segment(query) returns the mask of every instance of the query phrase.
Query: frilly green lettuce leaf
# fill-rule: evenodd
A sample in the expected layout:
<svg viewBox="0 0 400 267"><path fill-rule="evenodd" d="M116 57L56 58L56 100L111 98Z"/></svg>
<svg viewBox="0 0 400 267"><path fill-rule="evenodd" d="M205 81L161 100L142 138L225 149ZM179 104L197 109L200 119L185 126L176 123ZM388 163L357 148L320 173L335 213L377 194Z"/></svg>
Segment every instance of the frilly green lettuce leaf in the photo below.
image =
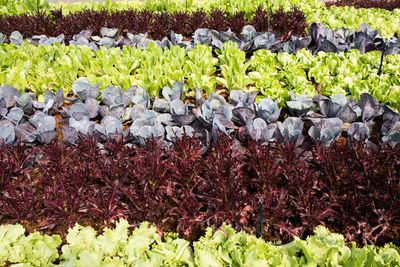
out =
<svg viewBox="0 0 400 267"><path fill-rule="evenodd" d="M21 245L17 243L20 239L24 237L25 230L22 225L16 224L18 225L8 225L0 226L0 265L4 264L6 261L15 262L22 260L23 254L23 249Z"/></svg>
<svg viewBox="0 0 400 267"><path fill-rule="evenodd" d="M153 225L149 227L149 223L145 222L138 227L134 230L129 238L124 251L123 254L127 259L127 263L136 265L141 263L141 262L145 263L150 263L150 257L154 262L159 262L156 256L151 254L147 253L150 249L152 244L156 242L156 240L160 240L160 236L156 233L156 229Z"/></svg>
<svg viewBox="0 0 400 267"><path fill-rule="evenodd" d="M400 248L390 244L380 247L370 245L362 248L357 248L354 242L351 247L347 246L342 235L333 233L323 226L316 227L313 235L302 241L298 238L288 244L273 244L248 234L243 231L237 232L228 225L222 225L215 233L211 227L206 230L206 234L193 244L194 252L188 241L179 238L178 234L172 233L165 233L162 239L158 234L155 227L145 221L128 236L128 221L120 220L114 229L105 229L102 235L98 235L91 227L84 227L77 224L67 234L67 244L62 247L63 255L58 259L58 248L61 243L61 239L58 235L48 236L37 232L24 236L25 229L20 225L12 225L0 226L0 266L7 262L16 263L11 266L53 266L56 259L60 260L59 266L69 267L84 266L187 266L275 266L283 267L296 266L316 267L321 266L365 267L380 266L400 266Z"/></svg>
<svg viewBox="0 0 400 267"><path fill-rule="evenodd" d="M58 248L62 242L59 235L51 235L53 236L46 235L42 235L38 232L34 232L25 238L22 245L24 249L24 261L31 263L37 266L44 264L48 265L56 260L59 256L58 252Z"/></svg>
<svg viewBox="0 0 400 267"><path fill-rule="evenodd" d="M375 266L373 267L395 266L399 266L400 262L400 248L396 247L391 244L387 244L383 247L377 247L371 246L365 247L369 249L368 258L364 266L370 267Z"/></svg>
<svg viewBox="0 0 400 267"><path fill-rule="evenodd" d="M315 235L307 237L306 241L298 239L294 240L302 247L302 252L307 264L311 264L317 266L345 266L349 261L353 261L359 263L363 261L359 258L362 256L356 248L351 249L346 246L343 235L332 233L326 228L319 225L314 231ZM353 253L356 256L352 256Z"/></svg>

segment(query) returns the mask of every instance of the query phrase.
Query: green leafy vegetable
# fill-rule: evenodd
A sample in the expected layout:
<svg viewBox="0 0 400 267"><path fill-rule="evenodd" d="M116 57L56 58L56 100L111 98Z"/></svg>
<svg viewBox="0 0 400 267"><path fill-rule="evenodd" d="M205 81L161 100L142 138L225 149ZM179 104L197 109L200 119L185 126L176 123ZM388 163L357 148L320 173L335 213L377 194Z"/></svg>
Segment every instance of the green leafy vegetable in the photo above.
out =
<svg viewBox="0 0 400 267"><path fill-rule="evenodd" d="M55 260L60 260L59 266L190 266L319 266L343 266L347 267L370 266L398 266L400 262L400 249L392 244L387 244L383 247L367 246L358 249L353 242L352 247L346 246L343 235L332 233L323 226L319 226L314 230L315 234L304 240L297 238L289 244L274 244L247 234L243 231L237 232L227 225L223 225L215 232L210 228L206 229L206 234L193 244L193 250L189 242L179 238L177 234L171 233L164 233L162 238L157 232L156 228L144 222L129 235L129 223L122 219L116 225L114 229L106 228L100 236L92 227L84 227L77 224L67 233L67 244L61 247L62 254L59 258L57 249L61 244L61 239L58 235L48 236L36 232L26 236L24 228L20 225L8 225L0 226L0 265L7 263L20 263L14 266L44 266L54 265Z"/></svg>

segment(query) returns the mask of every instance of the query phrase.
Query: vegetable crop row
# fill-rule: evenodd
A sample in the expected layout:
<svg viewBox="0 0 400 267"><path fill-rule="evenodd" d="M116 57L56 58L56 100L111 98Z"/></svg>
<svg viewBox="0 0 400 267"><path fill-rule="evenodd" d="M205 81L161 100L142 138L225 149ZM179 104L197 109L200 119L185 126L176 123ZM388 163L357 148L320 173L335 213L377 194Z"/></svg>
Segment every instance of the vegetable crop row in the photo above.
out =
<svg viewBox="0 0 400 267"><path fill-rule="evenodd" d="M391 11L400 8L400 3L399 1L391 0L388 1L384 0L338 0L336 1L329 1L325 2L325 4L328 8L332 6L352 6L356 8L364 8L368 9L370 8L385 9Z"/></svg>
<svg viewBox="0 0 400 267"><path fill-rule="evenodd" d="M318 225L326 225L343 234L347 241L355 241L360 244L384 244L390 241L399 246L400 204L400 147L378 146L373 151L360 142L348 146L335 142L328 148L315 146L307 153L297 150L294 144L277 145L274 149L271 145L264 146L250 141L245 150L233 139L220 135L217 142L211 143L206 153L200 140L184 136L168 147L151 140L144 145L125 145L121 139L99 144L94 138L82 138L77 145L67 146L59 143L38 147L22 145L0 147L0 207L1 223L21 223L30 229L49 229L56 232L77 222L96 222L97 227L121 217L133 222L149 221L156 224L164 231L176 231L184 237L194 241L208 227L228 222L236 229L261 234L264 228L264 238L286 242L291 241L292 236L304 237Z"/></svg>
<svg viewBox="0 0 400 267"><path fill-rule="evenodd" d="M148 0L144 1L120 1L116 2L110 1L106 1L102 3L94 2L62 3L54 4L50 3L46 0L40 0L39 10L42 11L58 9L62 9L64 14L78 13L87 10L91 10L95 11L106 10L112 12L135 9L140 10L148 10L158 12L167 12L171 13L177 11L188 11L190 12L201 9L207 12L214 9L220 9L227 14L232 15L238 12L244 12L247 18L251 18L258 6L274 11L283 7L287 12L294 6L304 5L311 6L315 3L315 7L325 8L323 4L315 0L310 1L300 0L291 0L287 1L281 0L270 0L267 7L267 1L257 0L250 2L242 0L237 1L227 0L210 1L184 0L158 0L152 1ZM0 15L16 15L37 13L36 0L18 0L13 3L3 0L5 3L1 7Z"/></svg>
<svg viewBox="0 0 400 267"><path fill-rule="evenodd" d="M361 23L367 23L374 28L378 29L384 37L388 38L392 37L395 33L400 34L400 9L395 9L391 11L383 9L371 9L348 7L340 7L334 6L327 8L321 1L313 0L295 0L287 1L281 0L265 1L259 0L255 1L235 0L204 1L164 0L153 1L152 0L139 2L132 1L114 2L108 1L102 4L96 3L53 4L49 4L51 9L55 9L62 8L64 14L81 12L87 10L93 10L98 11L105 9L111 12L119 11L129 9L145 9L163 12L167 10L170 13L177 11L195 11L200 8L206 11L217 9L232 15L238 12L244 12L246 19L250 19L254 14L258 7L265 9L270 8L273 12L281 7L287 12L294 6L298 6L305 15L308 23L319 22L331 28L336 29L343 27L353 29L358 28ZM30 13L35 10L36 1L31 0L27 0L35 4L28 4L34 9L24 10L20 8L3 6L0 13L6 15ZM43 3L43 8L47 11L47 6ZM15 1L5 1L10 3Z"/></svg>
<svg viewBox="0 0 400 267"><path fill-rule="evenodd" d="M9 36L13 31L18 31L25 37L30 37L36 35L56 36L63 34L66 39L70 39L81 31L90 29L94 35L100 36L100 30L105 25L109 28L117 28L124 35L128 32L132 34L143 33L147 33L150 38L156 39L160 39L169 34L170 30L181 34L185 37L191 37L197 28L207 28L222 31L230 29L234 32L239 34L244 26L250 24L254 26L258 32L263 32L271 30L277 31L285 37L291 34L295 34L299 36L305 35L305 30L307 26L305 16L296 6L293 10L286 12L281 9L272 14L261 8L257 10L255 14L251 19L247 19L244 13L237 13L231 17L225 14L219 9L210 10L208 15L205 11L200 10L192 13L181 11L165 14L160 14L150 11L144 10L140 11L134 10L127 10L111 13L104 11L86 11L66 16L62 15L61 10L57 11L53 11L49 14L42 13L38 14L0 18L0 32Z"/></svg>
<svg viewBox="0 0 400 267"><path fill-rule="evenodd" d="M59 235L45 235L35 232L25 235L25 229L20 225L12 225L0 226L0 265L15 263L37 266L143 266L199 266L203 267L238 266L276 266L280 267L301 266L341 266L348 267L381 266L394 266L400 264L400 249L394 245L388 244L383 247L368 245L358 249L354 244L350 247L346 246L342 235L333 233L321 225L315 229L315 234L308 237L304 240L298 239L286 244L275 244L258 239L243 232L236 232L228 225L224 225L215 231L208 227L206 234L191 246L188 241L180 238L175 233L159 233L157 228L145 222L131 231L132 226L125 220L119 220L113 228L105 228L101 234L90 227L85 227L78 224L68 230L67 241L60 249L62 240Z"/></svg>
<svg viewBox="0 0 400 267"><path fill-rule="evenodd" d="M378 75L381 56L377 51L361 54L355 50L344 53L320 53L313 55L308 50L299 50L296 55L285 53L274 54L266 50L259 50L246 62L245 53L237 48L237 44L226 42L220 50L216 50L217 57L213 56L211 47L200 45L189 51L177 46L163 49L150 43L148 49L144 50L131 47L105 49L104 47L94 51L82 46L77 47L60 45L46 46L35 46L24 43L19 47L6 44L0 46L0 84L8 84L15 87L21 92L33 92L40 97L47 90L55 91L61 88L66 95L72 93L71 86L78 78L84 78L93 83L98 83L101 91L109 85L121 86L125 90L135 84L144 87L151 97L160 96L161 89L165 86L171 86L176 81L183 81L185 85L185 95L194 96L193 88L198 88L209 93L217 88L223 88L229 91L235 89L251 91L257 90L261 92L260 97L277 98L282 107L289 98L290 89L297 95L306 94L312 97L319 92L327 95L338 94L350 95L358 99L362 92L370 93L374 97L396 109L400 109L400 75L398 65L400 55L386 55L382 71L382 75Z"/></svg>
<svg viewBox="0 0 400 267"><path fill-rule="evenodd" d="M346 137L349 145L357 140L366 142L368 146L374 148L376 143L389 144L394 147L400 143L400 115L368 94L362 93L360 103L343 95L333 95L330 99L319 94L311 98L305 94L287 101L287 109L279 108L276 101L266 97L255 103L257 92L252 94L237 90L231 91L229 96L231 104L227 102L224 97L213 92L204 100L201 91L196 88L196 103L183 103L183 83L178 81L171 87L163 87L162 94L164 99L156 98L152 101L144 89L134 86L122 93L121 87L108 87L101 93L101 103L97 102L99 87L79 79L72 87L77 98L71 97L65 98L61 90L54 94L50 91L46 91L43 102L37 101L33 94L25 93L21 94L13 87L7 85L0 87L0 141L4 141L7 146L20 142L32 144L49 144L55 140L75 144L78 140L79 135L93 136L103 142L109 139L124 137L124 142L145 144L149 139L155 139L168 146L185 133L200 139L205 143L206 148L211 141L216 141L220 132L229 136L233 133L238 133L237 140L243 142L249 139L267 144L276 143L295 142L299 149L308 150L313 141L325 147L342 137Z"/></svg>

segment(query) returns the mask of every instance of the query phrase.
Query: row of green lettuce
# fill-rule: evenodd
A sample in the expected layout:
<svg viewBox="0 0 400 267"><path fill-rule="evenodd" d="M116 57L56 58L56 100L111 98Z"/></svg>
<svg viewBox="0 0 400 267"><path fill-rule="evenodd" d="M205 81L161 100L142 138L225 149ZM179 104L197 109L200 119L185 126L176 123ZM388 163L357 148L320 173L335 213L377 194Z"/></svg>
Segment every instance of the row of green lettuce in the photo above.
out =
<svg viewBox="0 0 400 267"><path fill-rule="evenodd" d="M265 9L271 8L272 11L282 8L287 11L297 5L305 14L308 23L319 22L333 29L337 29L343 27L351 29L357 29L364 21L375 29L378 29L381 35L386 38L393 37L395 33L400 34L400 9L396 9L392 11L374 8L368 9L356 9L352 7L338 7L334 6L327 8L320 0L269 0L271 1L259 0L250 1L242 0L220 0L210 1L188 0L171 0L121 1L115 2L108 0L102 3L94 2L88 2L66 3L60 2L56 4L48 3L47 0L39 0L39 10L46 10L62 8L64 14L74 13L89 9L96 10L100 10L105 9L111 12L120 10L133 9L145 9L163 12L164 11L173 12L178 10L183 11L193 11L201 8L206 11L218 8L230 14L234 14L237 12L244 12L247 18L251 17L259 6ZM14 1L0 0L0 16L36 12L36 0L20 0Z"/></svg>
<svg viewBox="0 0 400 267"><path fill-rule="evenodd" d="M36 12L38 7L40 11L45 10L50 8L50 3L46 0L11 0L13 1L7 0L0 0L0 16L5 16L18 15Z"/></svg>
<svg viewBox="0 0 400 267"><path fill-rule="evenodd" d="M157 12L192 11L200 9L207 11L214 9L219 9L230 14L238 12L243 12L250 17L259 6L267 8L267 1L256 0L254 1L245 1L241 0L237 1L229 0L204 1L194 0L149 0L141 1L137 0L131 1L113 1L107 0L103 2L89 1L83 1L71 3L62 2L54 3L50 3L46 0L39 0L39 11L45 11L51 9L57 9L62 8L63 14L67 14L80 12L84 10L96 10L94 11L106 10L113 12L130 9L141 9L152 10ZM14 1L0 0L0 15L18 15L22 14L33 13L37 11L37 0L18 0ZM307 1L303 0L269 0L268 7L273 11L282 8L289 11L291 7L295 6L316 4L320 7L325 6L316 0Z"/></svg>
<svg viewBox="0 0 400 267"><path fill-rule="evenodd" d="M205 235L191 245L188 241L180 238L175 233L164 233L162 238L155 227L144 222L130 233L129 224L126 220L120 220L113 229L106 227L100 236L92 227L84 227L77 224L67 232L66 243L61 248L61 256L58 251L62 241L59 235L43 235L37 232L26 235L24 227L20 225L6 225L0 226L0 266L7 264L14 266L130 266L206 266L214 267L223 266L309 266L342 266L346 267L371 266L400 266L400 248L390 244L380 247L368 245L358 249L353 242L350 247L345 244L343 235L332 233L322 226L316 227L314 235L303 240L296 238L291 243L281 244L266 242L242 231L237 233L230 226L224 225L216 231L208 228Z"/></svg>
<svg viewBox="0 0 400 267"><path fill-rule="evenodd" d="M312 97L318 92L328 96L336 94L350 95L358 100L361 93L366 92L395 109L400 110L400 55L387 55L384 61L382 74L378 75L381 56L377 51L361 54L356 49L343 53L328 53L320 52L313 56L309 50L300 50L296 54L280 53L273 53L267 50L258 50L247 62L244 52L237 49L237 44L228 42L220 50L216 50L218 57L214 57L211 47L199 45L189 51L176 45L162 50L159 46L151 44L148 49L142 50L134 47L114 48L108 50L104 47L94 51L84 46L76 46L55 45L37 46L24 43L18 47L11 44L0 45L0 85L7 84L15 87L21 92L35 92L40 98L47 90L56 91L61 88L66 96L72 94L71 85L79 78L83 78L94 84L98 83L101 91L108 86L122 86L123 91L134 85L143 86L152 97L159 96L163 86L172 86L175 81L182 81L185 85L185 95L194 96L194 88L200 88L208 94L217 88L225 88L229 91L235 89L260 92L259 97L277 98L281 106L290 99L290 90L296 95L306 94Z"/></svg>

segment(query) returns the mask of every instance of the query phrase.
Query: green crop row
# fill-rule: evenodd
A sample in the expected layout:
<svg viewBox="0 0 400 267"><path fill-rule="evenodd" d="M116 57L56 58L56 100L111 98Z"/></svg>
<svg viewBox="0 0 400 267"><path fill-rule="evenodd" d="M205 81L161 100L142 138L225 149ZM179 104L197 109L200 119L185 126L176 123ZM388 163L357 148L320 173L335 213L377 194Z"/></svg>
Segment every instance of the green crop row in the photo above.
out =
<svg viewBox="0 0 400 267"><path fill-rule="evenodd" d="M36 12L39 7L39 10L46 10L50 8L50 4L48 0L0 0L0 17L2 16L6 16L19 15L29 13Z"/></svg>
<svg viewBox="0 0 400 267"><path fill-rule="evenodd" d="M185 85L185 93L193 95L196 87L203 90L208 94L217 87L229 90L238 89L250 91L260 90L260 97L277 98L282 106L289 98L291 89L296 95L303 94L313 96L319 92L326 95L341 94L350 95L357 99L363 91L369 93L381 102L386 103L396 109L400 110L400 55L389 55L385 57L382 74L378 75L381 55L377 51L361 54L356 49L343 53L328 53L320 52L313 56L309 50L299 50L296 55L285 53L272 53L267 50L259 50L246 62L245 53L237 48L237 44L228 42L220 50L216 50L217 57L213 57L212 48L200 44L190 51L175 45L164 50L152 43L147 50L130 47L107 49L103 47L99 50L92 51L83 45L79 47L59 45L34 46L24 42L20 47L9 44L0 45L0 84L7 84L15 87L21 91L33 91L39 96L44 94L46 90L56 91L61 88L65 94L72 94L71 86L79 78L83 78L92 83L98 83L101 91L111 85L122 86L123 90L135 85L145 88L152 97L159 96L163 86L172 86L175 81L182 81Z"/></svg>
<svg viewBox="0 0 400 267"><path fill-rule="evenodd" d="M260 6L265 9L269 8L274 11L282 7L285 11L289 11L293 6L298 6L304 12L308 23L320 22L329 27L335 29L343 27L351 29L359 28L360 24L365 22L374 28L379 30L382 36L388 38L392 37L395 33L400 34L400 9L396 9L392 11L374 8L368 9L356 9L352 7L338 7L334 6L327 8L321 1L315 0L272 0L268 1L260 0L249 1L241 0L221 0L209 1L187 0L169 0L123 1L117 2L107 1L103 3L91 2L63 3L49 4L47 0L40 0L39 10L59 9L61 7L64 14L74 13L89 9L94 10L101 10L105 9L112 12L129 9L144 9L162 12L166 11L171 12L179 10L193 11L201 8L207 11L218 8L230 14L234 14L237 12L244 12L247 18L252 17L256 9ZM9 15L15 15L36 12L36 0L22 0L12 1L0 0L0 16Z"/></svg>
<svg viewBox="0 0 400 267"><path fill-rule="evenodd" d="M400 110L400 69L398 64L400 55L389 55L385 57L382 74L378 75L381 56L379 52L375 51L364 54L360 54L358 50L354 50L344 53L330 53L320 52L316 55L312 55L309 50L299 50L296 55L285 53L272 53L266 50L258 50L251 59L250 75L255 84L255 88L261 92L261 95L266 95L273 99L277 97L280 101L289 99L291 90L296 94L307 94L311 96L317 92L330 96L336 94L350 95L356 99L359 99L360 95L365 92L370 94L376 98L381 102L386 103L396 109Z"/></svg>
<svg viewBox="0 0 400 267"><path fill-rule="evenodd" d="M312 5L312 2L320 7L324 6L316 0L307 1L305 0L270 0L267 5L267 1L258 0L250 1L238 0L240 1L226 0L207 1L191 0L149 0L141 1L137 0L131 1L121 1L115 2L108 0L102 3L90 1L86 2L65 3L61 2L55 4L50 3L46 0L40 0L42 4L38 7L41 10L62 8L63 14L75 13L87 10L92 10L99 11L104 9L112 12L130 9L143 9L157 11L157 12L191 11L202 9L206 11L214 9L219 9L230 14L238 12L244 12L247 16L251 16L259 6L273 10L284 8L287 12L292 6ZM0 0L5 3L0 2L0 15L16 15L37 12L36 0L20 0L12 1Z"/></svg>
<svg viewBox="0 0 400 267"><path fill-rule="evenodd" d="M188 52L184 49L176 46L163 50L156 45L150 44L149 49L143 50L129 47L125 47L121 50L117 48L113 48L108 51L104 46L100 50L92 51L88 47L80 46L76 47L60 45L48 46L35 46L24 43L20 48L12 45L0 45L0 84L8 84L17 88L21 91L32 91L41 96L47 90L53 90L63 89L65 94L71 93L71 85L79 78L84 78L93 83L99 83L101 89L111 85L121 85L125 90L135 84L145 87L151 96L156 96L164 86L171 86L177 80L186 80L186 88L198 87L209 92L215 88L216 78L212 76L216 69L217 59L212 57L212 48L202 45Z"/></svg>
<svg viewBox="0 0 400 267"><path fill-rule="evenodd" d="M0 265L19 263L11 266L203 266L211 266L215 267L224 266L342 266L346 267L371 266L398 266L400 262L400 249L394 245L388 244L383 247L377 247L370 245L358 249L353 242L351 247L346 246L342 235L333 233L321 226L315 228L315 236L310 236L303 240L296 238L291 243L283 244L275 244L258 239L243 232L236 232L229 226L224 225L214 233L211 227L207 229L206 234L191 246L189 242L172 233L164 233L162 237L157 233L157 229L147 223L143 223L129 234L129 223L124 220L119 220L114 229L106 228L100 236L93 228L77 225L68 231L66 242L61 248L61 256L57 251L62 242L59 235L41 235L38 231L25 236L25 229L20 225L10 225L0 226Z"/></svg>
<svg viewBox="0 0 400 267"><path fill-rule="evenodd" d="M322 6L318 5L303 5L301 9L305 15L308 23L318 22L324 24L326 27L334 29L344 28L351 29L360 29L360 25L365 22L366 23L373 28L379 30L380 35L386 38L392 38L395 34L400 35L400 9L396 9L391 11L375 8L367 9L363 8L357 9L353 7L341 7L333 6L328 9L324 6Z"/></svg>

